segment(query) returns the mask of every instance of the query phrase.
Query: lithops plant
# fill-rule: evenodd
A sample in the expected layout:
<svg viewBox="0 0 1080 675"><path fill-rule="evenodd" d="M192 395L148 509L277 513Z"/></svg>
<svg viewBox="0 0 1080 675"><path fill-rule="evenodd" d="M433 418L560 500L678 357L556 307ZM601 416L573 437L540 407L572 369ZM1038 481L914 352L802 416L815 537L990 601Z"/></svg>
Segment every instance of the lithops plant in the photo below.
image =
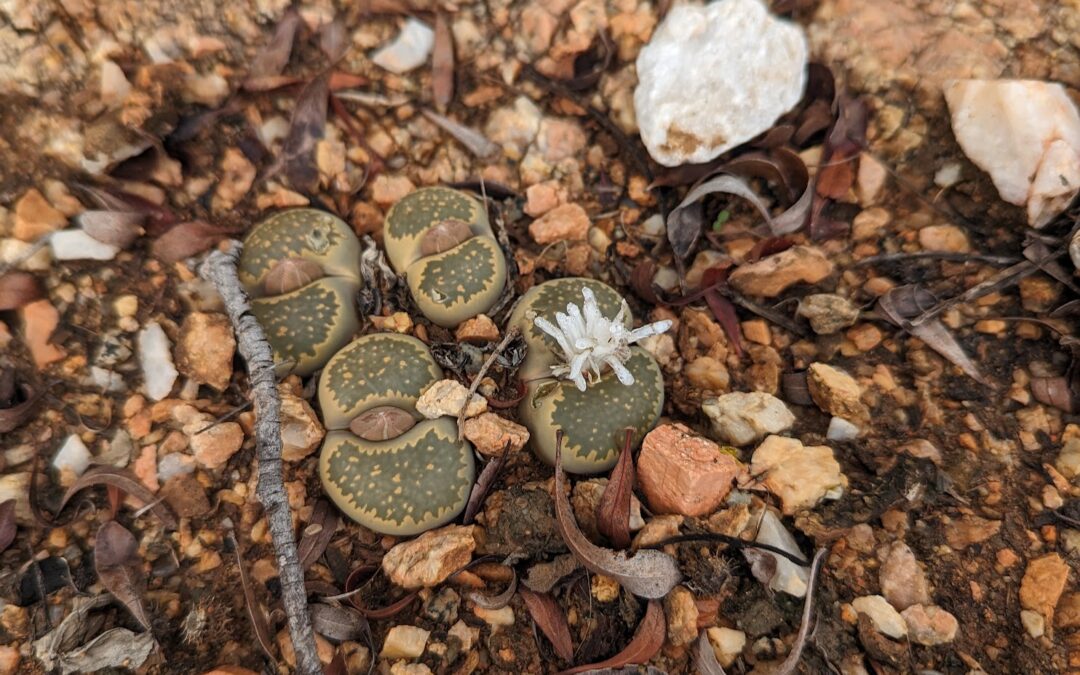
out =
<svg viewBox="0 0 1080 675"><path fill-rule="evenodd" d="M581 278L564 278L543 283L529 290L518 303L509 322L521 330L530 349L520 372L527 383L527 392L520 406L520 416L530 431L533 450L544 461L554 464L556 430L564 431L563 464L568 472L590 474L606 471L615 464L627 427L634 429L633 443L637 445L657 420L663 408L664 386L660 368L651 355L642 348L628 346L638 338L664 331L669 325L652 324L633 332L631 311L618 293L602 282Z"/></svg>
<svg viewBox="0 0 1080 675"><path fill-rule="evenodd" d="M483 205L473 197L450 188L432 187L414 191L400 200L387 213L383 235L389 260L396 271L405 275L412 295L419 308L428 319L441 326L452 327L491 308L503 292L507 275L506 261L492 231Z"/></svg>
<svg viewBox="0 0 1080 675"><path fill-rule="evenodd" d="M321 367L349 341L359 326L354 298L361 287L359 266L361 249L358 239L346 223L331 214L313 209L303 208L279 212L261 221L247 234L238 267L239 278L252 299L252 310L267 334L279 371L307 375Z"/></svg>
<svg viewBox="0 0 1080 675"><path fill-rule="evenodd" d="M473 450L467 441L458 441L456 421L449 417L432 420L423 420L414 407L422 392L444 376L425 345L414 337L381 332L358 338L331 359L320 377L318 396L327 432L320 455L319 472L324 489L340 510L357 522L377 532L392 535L413 535L449 522L464 509L475 477Z"/></svg>

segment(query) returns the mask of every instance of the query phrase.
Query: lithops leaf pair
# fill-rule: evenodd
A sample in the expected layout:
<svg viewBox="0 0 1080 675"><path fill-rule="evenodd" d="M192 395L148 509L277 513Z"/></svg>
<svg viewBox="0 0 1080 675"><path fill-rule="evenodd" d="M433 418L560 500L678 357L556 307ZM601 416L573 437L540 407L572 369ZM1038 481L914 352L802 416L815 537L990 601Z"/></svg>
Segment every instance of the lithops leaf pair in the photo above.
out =
<svg viewBox="0 0 1080 675"><path fill-rule="evenodd" d="M331 358L319 380L318 397L328 432L321 451L319 470L325 492L348 517L377 532L393 535L413 535L449 522L464 509L475 477L473 450L468 441L458 441L456 421L449 417L424 421L414 407L422 392L443 376L425 344L410 336L382 333L360 337Z"/></svg>
<svg viewBox="0 0 1080 675"><path fill-rule="evenodd" d="M280 371L308 375L321 367L349 341L359 326L354 299L361 286L359 264L361 251L359 241L346 223L331 214L313 209L302 208L279 212L260 222L247 234L238 267L239 279L252 299L252 310L266 333Z"/></svg>
<svg viewBox="0 0 1080 675"><path fill-rule="evenodd" d="M507 273L506 261L492 231L483 205L470 195L448 188L432 187L414 191L395 204L387 214L384 230L384 243L391 264L397 272L405 274L413 298L426 317L440 326L451 327L490 309L500 297L505 285Z"/></svg>
<svg viewBox="0 0 1080 675"><path fill-rule="evenodd" d="M616 317L626 303L617 292L601 282L582 278L565 278L547 282L534 287L524 294L511 316L510 325L520 328L529 347L520 375L528 383L526 396L520 405L520 416L530 431L533 451L546 462L554 464L556 430L564 431L563 464L568 472L589 474L607 471L615 464L628 427L635 429L633 443L637 444L658 419L663 407L664 389L660 368L650 354L639 347L630 347L630 357L622 364L634 378L633 385L623 385L610 370L581 392L571 381L550 379L551 368L562 363L561 352L555 339L538 328L534 321L538 315L556 324L556 313L567 311L568 304L581 304L584 287L592 291L600 311L607 317ZM629 327L633 318L628 308L624 308L624 323Z"/></svg>

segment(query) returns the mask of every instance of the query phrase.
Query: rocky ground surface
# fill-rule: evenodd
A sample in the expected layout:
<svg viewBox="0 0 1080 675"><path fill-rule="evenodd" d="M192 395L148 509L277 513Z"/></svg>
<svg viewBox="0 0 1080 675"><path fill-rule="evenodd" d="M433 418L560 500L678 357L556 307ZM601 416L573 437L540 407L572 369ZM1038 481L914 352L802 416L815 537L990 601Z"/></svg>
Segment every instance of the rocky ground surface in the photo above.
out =
<svg viewBox="0 0 1080 675"><path fill-rule="evenodd" d="M312 603L360 587L363 608L395 606L369 616L370 634L354 609L316 621L320 657L337 673L543 672L604 661L632 643L663 672L693 672L700 632L728 672L770 672L799 647L802 673L1080 673L1080 592L1075 571L1080 544L1080 432L1065 375L1072 374L1070 312L1049 315L1076 296L1069 259L942 310L932 336L889 320L895 290L916 283L936 298L916 298L907 318L998 276L1039 244L1044 252L1064 251L1077 214L1066 212L1034 236L1022 208L1006 203L955 141L942 89L954 78L1029 78L1060 82L1076 102L1080 85L1080 5L1074 0L827 0L772 3L806 29L812 59L829 67L844 101L860 100L869 112L864 147L829 164L825 126L791 144L811 174L847 165L819 230L763 239L754 208L726 196L707 202L709 234L686 264L686 289L716 282L710 268L733 265L728 284L742 299L734 323L700 296L682 304L664 218L692 182L651 161L638 137L633 104L636 59L670 3L627 0L440 2L389 0L301 2L293 53L265 48L285 21L288 1L29 0L0 3L0 292L0 466L0 560L0 675L127 666L145 672L292 672L295 660L283 611L274 552L260 505L247 377L219 298L196 273L204 252L280 207L311 205L338 213L359 233L379 239L386 209L417 186L482 183L513 256L515 292L563 275L600 278L623 292L641 320L673 319L674 329L645 343L665 371L666 413L637 456L638 487L630 521L637 549L682 534L699 538L665 545L685 577L658 605L666 619L658 630L642 600L575 563L556 523L551 469L524 448L525 434L506 405L470 420L471 436L484 456L511 450L473 525L450 525L408 542L378 535L337 517L321 496L316 451L324 434L309 381L283 379L285 480L299 538L325 549L306 569ZM408 333L453 350L468 342L489 353L502 336L504 314L447 332L390 297L363 330ZM775 556L752 565L739 547L707 539L710 534L777 543L807 559L824 548L810 636L798 646L807 571ZM596 516L607 477L575 478L570 505L586 537L607 545ZM435 56L381 52L411 16L435 28ZM549 592L492 601L516 575L557 579ZM485 390L497 402L515 395L513 373L496 367ZM117 476L64 500L93 464L113 467ZM296 135L296 109L314 118L321 135ZM548 632L561 624L570 632L570 659ZM970 356L973 369L940 352L951 343ZM722 448L726 461L706 466L694 459ZM319 84L332 92L330 110L319 115ZM469 384L477 363L447 374ZM132 212L144 232L127 237Z"/></svg>

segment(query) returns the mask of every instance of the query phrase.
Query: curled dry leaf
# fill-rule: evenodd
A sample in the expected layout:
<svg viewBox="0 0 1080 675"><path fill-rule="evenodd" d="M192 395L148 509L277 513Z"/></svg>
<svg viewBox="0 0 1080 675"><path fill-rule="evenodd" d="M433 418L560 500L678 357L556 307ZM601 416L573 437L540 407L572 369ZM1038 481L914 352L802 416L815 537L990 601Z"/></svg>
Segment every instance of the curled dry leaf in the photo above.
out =
<svg viewBox="0 0 1080 675"><path fill-rule="evenodd" d="M335 533L337 529L339 521L336 510L324 499L320 499L315 504L309 524L304 529L297 550L301 568L305 570L321 557Z"/></svg>
<svg viewBox="0 0 1080 675"><path fill-rule="evenodd" d="M491 460L485 465L472 489L464 514L463 521L465 525L472 523L483 504L484 500L494 485L507 459L510 445L508 441L501 454Z"/></svg>
<svg viewBox="0 0 1080 675"><path fill-rule="evenodd" d="M194 220L177 224L155 239L151 245L150 251L152 256L167 263L174 263L204 252L235 232L231 230L217 227L200 220Z"/></svg>
<svg viewBox="0 0 1080 675"><path fill-rule="evenodd" d="M444 13L440 12L436 16L432 57L433 61L432 70L432 89L434 102L438 111L444 111L453 99L454 89L454 70L455 66L453 37L449 24Z"/></svg>
<svg viewBox="0 0 1080 675"><path fill-rule="evenodd" d="M379 573L380 567L374 564L363 564L350 572L345 583L343 596L333 599L343 599L347 597L349 601L366 619L373 620L391 618L409 606L419 595L416 591L411 592L389 605L375 609L370 609L365 606L362 591L365 584L375 575Z"/></svg>
<svg viewBox="0 0 1080 675"><path fill-rule="evenodd" d="M424 116L456 139L472 154L480 159L489 158L499 152L499 146L488 139L478 131L454 121L447 117L430 110L422 110Z"/></svg>
<svg viewBox="0 0 1080 675"><path fill-rule="evenodd" d="M321 50L327 57L331 63L335 63L343 57L349 45L348 36L343 22L340 19L336 18L320 28L319 35L319 45Z"/></svg>
<svg viewBox="0 0 1080 675"><path fill-rule="evenodd" d="M319 139L324 136L329 97L329 70L312 80L300 93L292 114L289 131L284 141L281 155L270 170L271 176L282 170L293 188L308 192L313 191L318 185L319 173L314 160L314 150Z"/></svg>
<svg viewBox="0 0 1080 675"><path fill-rule="evenodd" d="M123 249L128 248L140 236L144 233L143 225L147 219L147 214L143 212L130 210L121 211L103 210L90 210L82 213L76 218L76 222L83 231L98 241Z"/></svg>
<svg viewBox="0 0 1080 675"><path fill-rule="evenodd" d="M631 449L633 429L627 429L625 442L616 465L612 470L609 480L602 495L597 511L597 526L600 533L607 537L616 548L623 549L629 547L631 541L629 520L635 472Z"/></svg>
<svg viewBox="0 0 1080 675"><path fill-rule="evenodd" d="M619 668L631 664L645 664L657 654L663 646L666 636L666 620L661 603L656 600L650 600L643 618L639 624L629 644L618 654L602 662L580 666L560 672L560 675L569 675L608 668Z"/></svg>
<svg viewBox="0 0 1080 675"><path fill-rule="evenodd" d="M555 485L555 507L558 529L566 545L584 566L595 573L615 578L623 588L638 596L651 599L663 597L683 579L674 558L660 551L644 550L632 555L597 546L588 540L577 526L567 495L566 480L561 461L562 431L558 432L556 447Z"/></svg>
<svg viewBox="0 0 1080 675"><path fill-rule="evenodd" d="M315 631L327 638L337 642L358 639L365 636L370 629L364 616L354 609L343 607L338 607L320 603L315 603L310 608L312 626Z"/></svg>
<svg viewBox="0 0 1080 675"><path fill-rule="evenodd" d="M520 592L525 605L532 619L548 639L557 655L563 660L569 662L573 659L573 643L565 613L551 595L547 593L538 593L523 588Z"/></svg>
<svg viewBox="0 0 1080 675"><path fill-rule="evenodd" d="M580 564L575 556L571 554L565 554L556 557L549 562L538 563L529 568L522 582L529 589L538 593L547 593L560 581L568 575L580 568Z"/></svg>
<svg viewBox="0 0 1080 675"><path fill-rule="evenodd" d="M698 671L701 675L727 675L724 669L717 659L713 648L706 631L702 630L696 642L693 659Z"/></svg>
<svg viewBox="0 0 1080 675"><path fill-rule="evenodd" d="M818 574L827 552L827 549L819 549L815 554L811 567L801 620L800 629L788 655L778 668L774 671L774 675L790 675L797 671L799 662L809 634L813 607L813 601Z"/></svg>
<svg viewBox="0 0 1080 675"><path fill-rule="evenodd" d="M5 311L17 309L29 303L44 297L44 291L38 279L31 273L20 271L11 271L0 276L0 311Z"/></svg>
<svg viewBox="0 0 1080 675"><path fill-rule="evenodd" d="M296 8L290 8L285 12L275 28L274 33L270 40L258 53L252 63L248 76L243 85L244 89L250 91L264 91L281 85L279 77L290 58L297 32L303 22Z"/></svg>
<svg viewBox="0 0 1080 675"><path fill-rule="evenodd" d="M701 203L704 198L714 193L727 193L742 197L751 203L771 226L772 219L766 205L744 180L736 176L721 174L708 179L692 188L680 203L667 217L667 234L674 253L683 261L689 256L701 235L704 222L704 212Z"/></svg>
<svg viewBox="0 0 1080 675"><path fill-rule="evenodd" d="M0 503L0 553L6 550L14 540L17 531L16 514L16 502L13 498Z"/></svg>
<svg viewBox="0 0 1080 675"><path fill-rule="evenodd" d="M238 545L230 533L228 536L235 553L247 613L256 635L257 640L264 653L273 661L275 660L273 642L266 616L256 598Z"/></svg>
<svg viewBox="0 0 1080 675"><path fill-rule="evenodd" d="M95 568L100 581L115 598L124 604L143 628L149 631L151 623L142 603L143 584L142 571L142 562L138 555L138 543L133 534L114 520L110 520L100 527L95 538L94 551Z"/></svg>
<svg viewBox="0 0 1080 675"><path fill-rule="evenodd" d="M494 596L488 596L477 591L473 591L468 594L468 598L477 605L485 609L492 610L500 609L506 606L510 602L517 590L518 582L517 572L511 567L507 566L510 570L512 574L511 581L505 590Z"/></svg>
<svg viewBox="0 0 1080 675"><path fill-rule="evenodd" d="M177 529L178 525L176 520L169 508L159 499L129 470L107 466L96 466L89 469L75 481L63 496L58 512L62 511L72 496L86 488L97 485L111 485L147 504L151 511L170 529Z"/></svg>

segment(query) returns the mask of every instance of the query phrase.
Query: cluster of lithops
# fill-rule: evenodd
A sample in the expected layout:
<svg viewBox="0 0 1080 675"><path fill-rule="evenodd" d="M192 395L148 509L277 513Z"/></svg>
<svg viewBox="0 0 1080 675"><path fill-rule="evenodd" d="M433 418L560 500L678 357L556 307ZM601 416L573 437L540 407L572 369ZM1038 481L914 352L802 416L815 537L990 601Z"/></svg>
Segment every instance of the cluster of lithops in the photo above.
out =
<svg viewBox="0 0 1080 675"><path fill-rule="evenodd" d="M276 213L257 224L246 237L238 267L239 279L252 299L252 310L267 335L279 371L307 375L321 367L352 338L359 325L354 299L361 286L359 241L346 223L331 214L313 209L303 208Z"/></svg>
<svg viewBox="0 0 1080 675"><path fill-rule="evenodd" d="M398 273L405 275L413 298L424 315L435 324L451 328L491 308L503 292L507 276L506 260L492 231L483 204L467 194L447 188L431 187L414 191L395 204L387 214L383 235L386 249L391 264Z"/></svg>
<svg viewBox="0 0 1080 675"><path fill-rule="evenodd" d="M422 392L444 376L423 341L401 334L381 333L360 337L336 354L326 366L319 380L318 397L328 432L321 449L319 472L324 489L340 510L357 522L379 533L394 535L413 535L449 522L464 509L475 477L473 450L468 441L459 441L455 419L448 417L425 421L414 407Z"/></svg>
<svg viewBox="0 0 1080 675"><path fill-rule="evenodd" d="M658 419L663 407L664 387L660 368L651 355L641 347L627 347L619 360L622 373L606 367L599 373L583 373L588 381L583 391L573 379L555 378L556 374L573 369L573 364L567 364L565 350L556 337L542 329L542 325L571 327L574 322L588 323L590 317L582 316L583 289L590 290L597 311L604 317L619 318L628 331L634 319L624 300L614 289L598 281L581 278L565 278L542 283L526 292L512 313L509 324L521 330L529 349L519 374L527 383L527 392L520 406L520 417L529 429L534 452L547 463L554 463L556 432L561 429L565 435L562 452L562 464L571 473L591 474L608 470L614 465L624 441L626 428L634 429L633 444L637 444Z"/></svg>

